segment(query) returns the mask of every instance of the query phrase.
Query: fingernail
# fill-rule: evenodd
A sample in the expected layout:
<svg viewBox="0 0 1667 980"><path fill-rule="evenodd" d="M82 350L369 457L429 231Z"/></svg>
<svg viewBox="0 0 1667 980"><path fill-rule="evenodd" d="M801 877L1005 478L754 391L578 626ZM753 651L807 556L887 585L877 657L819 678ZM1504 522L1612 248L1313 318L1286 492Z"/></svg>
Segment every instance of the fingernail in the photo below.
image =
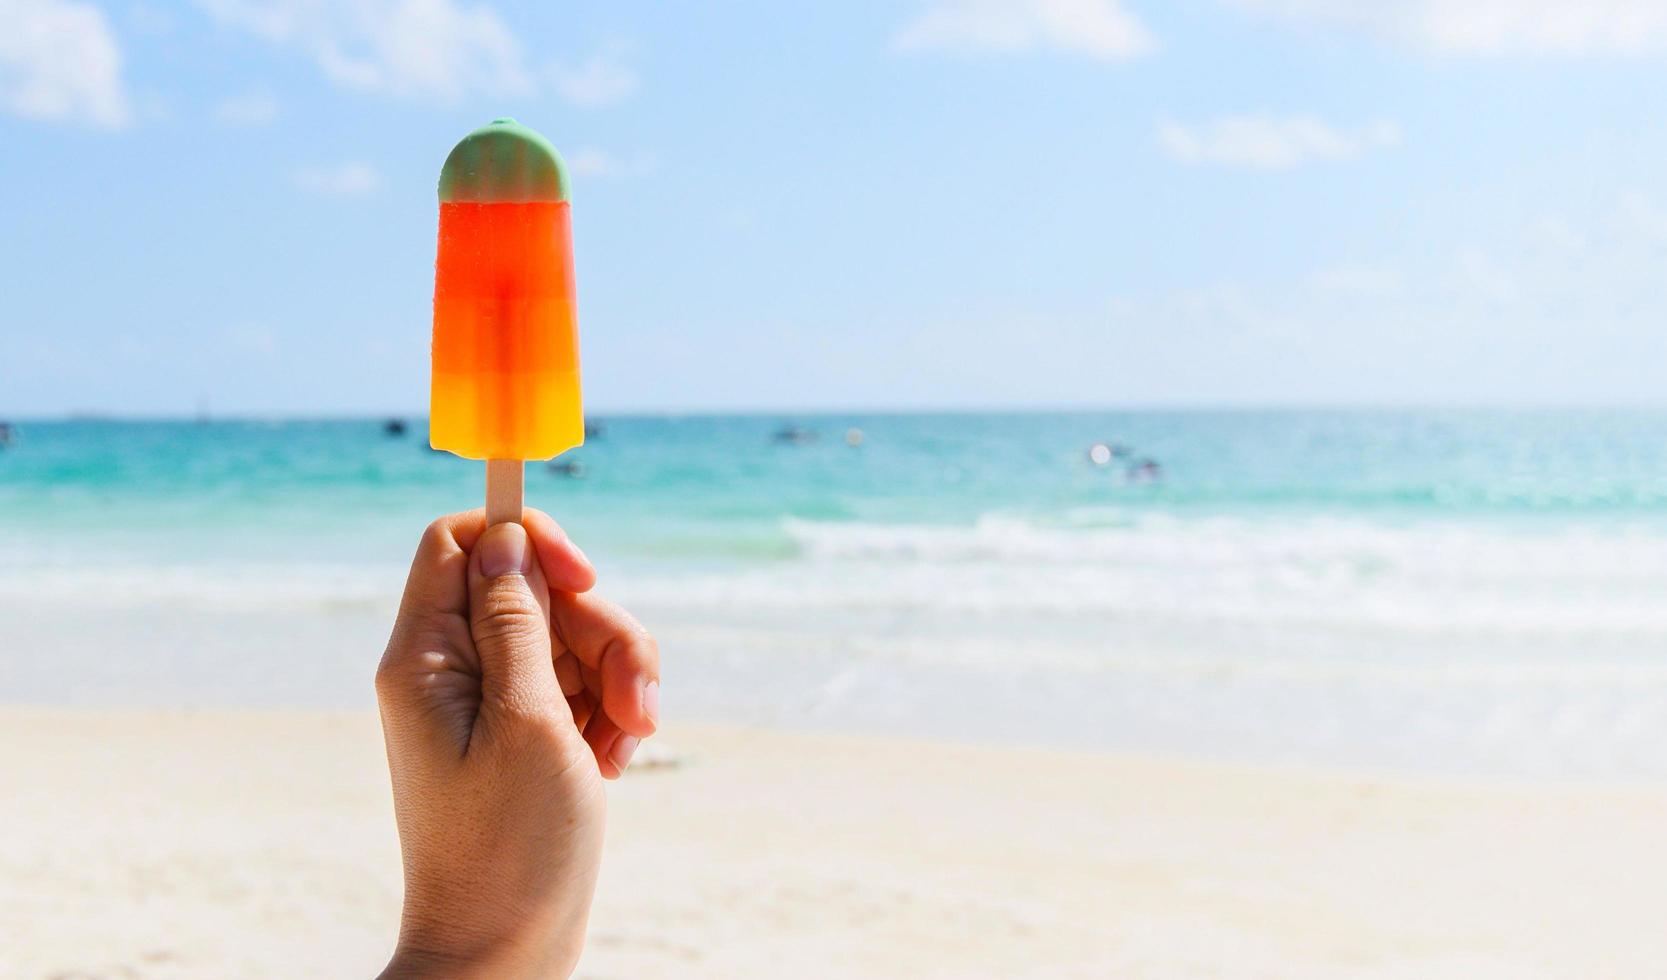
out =
<svg viewBox="0 0 1667 980"><path fill-rule="evenodd" d="M651 681L642 688L641 699L642 708L649 721L657 727L659 716L659 695L660 691L658 681Z"/></svg>
<svg viewBox="0 0 1667 980"><path fill-rule="evenodd" d="M526 572L527 538L525 531L519 524L506 523L492 526L484 534L477 545L480 572L488 579L514 573Z"/></svg>
<svg viewBox="0 0 1667 980"><path fill-rule="evenodd" d="M626 769L640 741L636 736L622 734L615 744L610 754L610 759L621 772Z"/></svg>

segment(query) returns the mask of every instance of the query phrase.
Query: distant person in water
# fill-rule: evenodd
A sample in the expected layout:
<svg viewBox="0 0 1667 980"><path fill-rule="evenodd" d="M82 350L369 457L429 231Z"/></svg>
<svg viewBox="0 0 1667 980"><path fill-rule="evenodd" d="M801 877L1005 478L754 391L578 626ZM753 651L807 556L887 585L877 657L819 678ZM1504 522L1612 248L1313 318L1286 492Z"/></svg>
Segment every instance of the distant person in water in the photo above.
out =
<svg viewBox="0 0 1667 980"><path fill-rule="evenodd" d="M0 448L8 446L12 444L15 438L12 426L8 423L0 422Z"/></svg>
<svg viewBox="0 0 1667 980"><path fill-rule="evenodd" d="M605 810L603 780L618 778L659 721L659 660L655 640L626 611L589 593L596 574L584 555L546 514L529 508L520 522L486 526L482 510L442 517L427 528L414 558L398 617L375 677L405 872L404 907L397 946L383 977L564 977L579 959L601 859Z"/></svg>
<svg viewBox="0 0 1667 980"><path fill-rule="evenodd" d="M1132 482L1141 483L1160 482L1163 477L1163 472L1160 464L1155 460L1149 458L1140 460L1128 468L1127 475Z"/></svg>

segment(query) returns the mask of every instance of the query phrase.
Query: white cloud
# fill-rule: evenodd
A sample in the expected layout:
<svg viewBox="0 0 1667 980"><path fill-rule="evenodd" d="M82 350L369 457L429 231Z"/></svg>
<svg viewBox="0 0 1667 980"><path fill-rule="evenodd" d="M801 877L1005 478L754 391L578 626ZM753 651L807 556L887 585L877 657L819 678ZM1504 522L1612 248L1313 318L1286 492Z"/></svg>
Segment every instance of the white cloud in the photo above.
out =
<svg viewBox="0 0 1667 980"><path fill-rule="evenodd" d="M1333 259L1306 275L1272 279L1228 279L1181 289L1137 289L1112 301L1108 315L1131 359L1174 390L1206 391L1227 400L1285 399L1295 401L1584 402L1659 398L1659 366L1667 346L1659 326L1664 310L1658 278L1667 256L1667 236L1652 218L1667 214L1659 201L1635 192L1619 194L1581 218L1529 209L1501 225L1468 227L1467 240L1423 245L1407 256Z"/></svg>
<svg viewBox="0 0 1667 980"><path fill-rule="evenodd" d="M257 90L238 95L229 96L218 101L213 108L213 114L216 120L233 126L260 126L273 122L279 114L280 106L276 98L268 91Z"/></svg>
<svg viewBox="0 0 1667 980"><path fill-rule="evenodd" d="M1013 53L1051 47L1109 61L1130 59L1153 50L1157 44L1147 28L1117 0L933 0L926 10L905 24L893 38L893 46L898 51L944 50L967 53L988 51Z"/></svg>
<svg viewBox="0 0 1667 980"><path fill-rule="evenodd" d="M638 176L649 172L652 168L650 160L641 156L628 160L595 146L582 146L570 153L563 153L563 159L571 173L576 177L609 178Z"/></svg>
<svg viewBox="0 0 1667 980"><path fill-rule="evenodd" d="M103 11L91 4L66 0L0 0L0 112L41 120L74 121L110 128L125 126L131 119L131 105L121 79L122 53Z"/></svg>
<svg viewBox="0 0 1667 980"><path fill-rule="evenodd" d="M367 162L349 161L338 165L301 168L295 172L294 179L297 186L306 192L329 196L364 196L380 190L384 182L381 173Z"/></svg>
<svg viewBox="0 0 1667 980"><path fill-rule="evenodd" d="M582 108L596 108L620 102L634 93L638 87L638 77L634 70L623 61L623 48L614 46L599 51L577 65L556 64L551 67L550 72L556 90L567 101Z"/></svg>
<svg viewBox="0 0 1667 980"><path fill-rule="evenodd" d="M618 171L620 165L610 154L596 147L582 147L562 158L574 176L591 176L600 177L612 175Z"/></svg>
<svg viewBox="0 0 1667 980"><path fill-rule="evenodd" d="M1440 54L1459 55L1639 55L1667 51L1667 4L1659 0L1226 0L1235 7L1301 25L1355 29L1397 43Z"/></svg>
<svg viewBox="0 0 1667 980"><path fill-rule="evenodd" d="M1159 125L1158 144L1171 158L1188 165L1213 165L1265 170L1287 169L1313 162L1351 159L1373 149L1395 146L1400 140L1400 130L1394 123L1380 120L1357 128L1337 128L1311 116L1276 117L1264 115L1226 117L1193 126L1169 121Z"/></svg>
<svg viewBox="0 0 1667 980"><path fill-rule="evenodd" d="M508 96L529 94L533 87L523 48L512 32L491 8L445 0L195 0L218 22L275 43L293 45L306 53L334 82L355 89L454 103L469 95Z"/></svg>

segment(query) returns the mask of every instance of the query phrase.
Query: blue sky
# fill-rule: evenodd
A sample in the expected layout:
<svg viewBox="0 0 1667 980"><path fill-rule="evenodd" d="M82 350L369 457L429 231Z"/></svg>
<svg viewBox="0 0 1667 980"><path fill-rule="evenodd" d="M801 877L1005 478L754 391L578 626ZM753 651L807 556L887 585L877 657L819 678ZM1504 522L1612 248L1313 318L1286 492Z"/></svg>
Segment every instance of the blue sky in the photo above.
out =
<svg viewBox="0 0 1667 980"><path fill-rule="evenodd" d="M576 170L575 229L587 398L597 411L1262 404L1620 403L1661 401L1667 369L1667 71L1667 2L1528 0L865 0L652 5L599 2L475 3L464 0L0 0L0 415L117 414L419 412L425 407L437 168L459 135L509 113L549 134Z"/></svg>

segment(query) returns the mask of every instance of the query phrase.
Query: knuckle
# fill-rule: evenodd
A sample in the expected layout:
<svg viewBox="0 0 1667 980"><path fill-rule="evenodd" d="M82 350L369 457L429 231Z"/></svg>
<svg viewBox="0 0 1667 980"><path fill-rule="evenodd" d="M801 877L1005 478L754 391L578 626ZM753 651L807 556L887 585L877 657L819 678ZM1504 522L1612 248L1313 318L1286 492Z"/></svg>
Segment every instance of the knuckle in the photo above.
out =
<svg viewBox="0 0 1667 980"><path fill-rule="evenodd" d="M373 683L375 692L380 702L386 702L394 695L401 685L402 678L395 659L390 653L385 653L374 674Z"/></svg>
<svg viewBox="0 0 1667 980"><path fill-rule="evenodd" d="M479 593L475 607L476 619L534 617L543 619L543 610L525 579L518 577L493 581Z"/></svg>
<svg viewBox="0 0 1667 980"><path fill-rule="evenodd" d="M633 620L615 637L614 647L629 658L641 661L657 661L659 653L658 641L650 632Z"/></svg>
<svg viewBox="0 0 1667 980"><path fill-rule="evenodd" d="M474 637L477 643L500 642L539 635L545 630L543 615L531 598L514 597L495 597L489 594L481 605L473 627Z"/></svg>
<svg viewBox="0 0 1667 980"><path fill-rule="evenodd" d="M431 521L425 528L421 538L420 545L427 547L436 547L444 544L452 538L448 518L442 517Z"/></svg>
<svg viewBox="0 0 1667 980"><path fill-rule="evenodd" d="M468 625L459 615L440 613L418 614L404 614L396 625L373 676L374 687L379 699L386 701L390 695L406 690L421 676L442 669L456 669L459 662L457 651L467 648Z"/></svg>

